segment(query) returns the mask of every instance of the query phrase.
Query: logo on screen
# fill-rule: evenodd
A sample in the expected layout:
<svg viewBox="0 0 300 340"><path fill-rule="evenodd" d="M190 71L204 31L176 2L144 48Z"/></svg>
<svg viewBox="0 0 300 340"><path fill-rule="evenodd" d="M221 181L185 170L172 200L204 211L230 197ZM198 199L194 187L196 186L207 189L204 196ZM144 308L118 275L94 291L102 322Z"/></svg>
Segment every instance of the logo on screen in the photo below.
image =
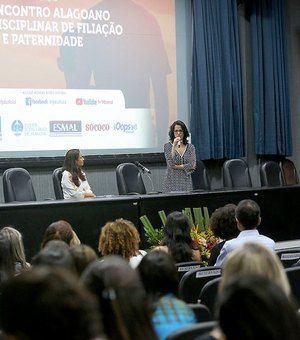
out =
<svg viewBox="0 0 300 340"><path fill-rule="evenodd" d="M137 125L138 124L126 124L118 122L114 124L114 130L119 131L125 133L133 133L138 130Z"/></svg>
<svg viewBox="0 0 300 340"><path fill-rule="evenodd" d="M76 105L83 105L83 101L82 98L76 98Z"/></svg>
<svg viewBox="0 0 300 340"><path fill-rule="evenodd" d="M50 136L53 137L58 137L67 136L65 137L74 136L81 136L82 132L82 122L80 121L50 121Z"/></svg>
<svg viewBox="0 0 300 340"><path fill-rule="evenodd" d="M11 129L14 135L16 136L20 136L22 133L24 129L23 123L19 120L15 120L15 122L14 120L11 126Z"/></svg>
<svg viewBox="0 0 300 340"><path fill-rule="evenodd" d="M76 98L76 105L97 105L97 101L94 99L89 98L89 99L80 98Z"/></svg>
<svg viewBox="0 0 300 340"><path fill-rule="evenodd" d="M36 100L31 97L26 97L25 100L26 106L39 105L48 105L48 100L46 99L38 99Z"/></svg>

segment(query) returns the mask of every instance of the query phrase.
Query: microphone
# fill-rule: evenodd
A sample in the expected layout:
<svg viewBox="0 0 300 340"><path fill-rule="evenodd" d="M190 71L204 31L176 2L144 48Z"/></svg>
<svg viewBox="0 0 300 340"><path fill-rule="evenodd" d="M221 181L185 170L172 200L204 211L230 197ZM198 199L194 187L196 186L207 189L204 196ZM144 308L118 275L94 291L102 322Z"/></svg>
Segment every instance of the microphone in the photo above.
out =
<svg viewBox="0 0 300 340"><path fill-rule="evenodd" d="M181 140L179 140L178 143L178 148L180 148L181 142Z"/></svg>
<svg viewBox="0 0 300 340"><path fill-rule="evenodd" d="M140 163L141 162L135 161L136 166L140 168L143 172L147 172L147 173L151 174L151 171Z"/></svg>

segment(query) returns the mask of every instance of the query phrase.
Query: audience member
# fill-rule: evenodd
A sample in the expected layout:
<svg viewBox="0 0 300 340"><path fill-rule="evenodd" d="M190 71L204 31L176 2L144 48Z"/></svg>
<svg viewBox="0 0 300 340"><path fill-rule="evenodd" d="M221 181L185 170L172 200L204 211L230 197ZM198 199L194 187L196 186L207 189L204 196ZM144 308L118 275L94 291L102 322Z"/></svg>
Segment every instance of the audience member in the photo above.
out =
<svg viewBox="0 0 300 340"><path fill-rule="evenodd" d="M100 234L99 241L98 249L100 253L104 256L109 255L119 255L126 259L133 268L137 267L137 266L142 258L147 252L139 249L140 237L138 232L135 226L129 221L120 218L112 222L107 222L102 229Z"/></svg>
<svg viewBox="0 0 300 340"><path fill-rule="evenodd" d="M155 330L159 339L164 339L172 332L179 329L193 324L197 322L195 314L187 304L178 298L178 280L177 269L173 259L167 252L156 250L148 253L141 261L137 269L139 273L146 291L147 292L154 309L153 317L152 318Z"/></svg>
<svg viewBox="0 0 300 340"><path fill-rule="evenodd" d="M248 242L254 242L262 244L271 249L275 251L275 242L270 238L260 234L257 229L261 222L260 209L258 205L255 201L248 199L239 202L236 208L236 214L237 226L240 231L239 235L235 238L231 240L226 241L218 257L215 266L222 266L224 262L226 255L235 249L244 244Z"/></svg>
<svg viewBox="0 0 300 340"><path fill-rule="evenodd" d="M76 273L74 261L70 251L70 247L63 241L59 240L52 240L47 243L44 248L43 248L33 257L31 262L33 266L51 266L63 268L75 274Z"/></svg>
<svg viewBox="0 0 300 340"><path fill-rule="evenodd" d="M223 240L214 246L211 250L211 254L208 263L209 266L213 266L215 263L225 242L236 237L239 232L236 221L235 214L236 204L228 204L223 207L216 209L212 214L210 220L210 225L211 229L216 237L218 237Z"/></svg>
<svg viewBox="0 0 300 340"><path fill-rule="evenodd" d="M41 248L44 248L47 243L48 242L52 240L59 240L64 241L67 245L72 246L74 246L81 243L77 235L68 221L60 220L50 224L47 228L44 234L43 239L41 243Z"/></svg>
<svg viewBox="0 0 300 340"><path fill-rule="evenodd" d="M197 246L192 240L191 235L191 226L188 219L182 212L174 211L167 216L167 220L164 227L164 236L160 246L154 248L154 250L162 250L169 253L173 258L176 263L183 262L194 261L201 261L201 255L200 250Z"/></svg>
<svg viewBox="0 0 300 340"><path fill-rule="evenodd" d="M10 239L9 241L8 237L3 234L0 233L0 284L1 284L11 277L14 276L14 259L13 254L11 248Z"/></svg>
<svg viewBox="0 0 300 340"><path fill-rule="evenodd" d="M83 244L79 244L70 248L70 252L72 257L73 257L74 262L76 271L79 277L80 277L82 273L88 265L94 261L98 258L96 253L93 248L87 245Z"/></svg>
<svg viewBox="0 0 300 340"><path fill-rule="evenodd" d="M68 340L80 340L85 339L90 340L95 339L102 335L101 322L98 311L97 302L79 282L75 277L58 268L42 267L37 267L24 272L8 281L4 284L0 300L0 325L7 339L23 340L27 339L36 340L51 340L55 339Z"/></svg>
<svg viewBox="0 0 300 340"><path fill-rule="evenodd" d="M103 318L103 323L108 340L118 340L122 339L129 340L134 340L138 339L147 340L157 339L151 321L151 312L147 300L147 296L139 277L137 271L130 267L127 261L120 256L114 255L108 255L101 261L95 261L88 266L82 275L82 281L90 291L97 297L99 302L100 312Z"/></svg>
<svg viewBox="0 0 300 340"><path fill-rule="evenodd" d="M2 234L7 237L10 243L11 251L13 256L14 264L14 273L18 275L21 271L29 269L30 265L26 260L22 235L18 230L11 226L8 226L1 229L0 234Z"/></svg>
<svg viewBox="0 0 300 340"><path fill-rule="evenodd" d="M64 199L70 199L74 198L78 199L95 197L95 195L92 191L90 186L87 180L86 174L83 172L82 168L84 164L84 158L78 149L70 149L66 154L63 165L63 170L61 184L63 192Z"/></svg>

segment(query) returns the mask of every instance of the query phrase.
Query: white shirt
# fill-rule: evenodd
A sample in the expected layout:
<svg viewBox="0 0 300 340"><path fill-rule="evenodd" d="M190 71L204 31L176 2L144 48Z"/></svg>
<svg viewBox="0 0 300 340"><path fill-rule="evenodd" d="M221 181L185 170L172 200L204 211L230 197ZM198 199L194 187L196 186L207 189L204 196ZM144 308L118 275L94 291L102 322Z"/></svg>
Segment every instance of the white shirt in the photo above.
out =
<svg viewBox="0 0 300 340"><path fill-rule="evenodd" d="M147 252L143 250L139 250L139 254L135 256L130 257L129 262L130 265L133 269L137 268L137 267L142 259L147 253Z"/></svg>
<svg viewBox="0 0 300 340"><path fill-rule="evenodd" d="M72 179L72 177L71 173L65 170L62 175L61 185L62 187L64 199L73 199L71 198L81 199L85 197L85 192L89 192L92 193L91 189L87 180L83 182L79 177L79 187L76 186L71 179Z"/></svg>

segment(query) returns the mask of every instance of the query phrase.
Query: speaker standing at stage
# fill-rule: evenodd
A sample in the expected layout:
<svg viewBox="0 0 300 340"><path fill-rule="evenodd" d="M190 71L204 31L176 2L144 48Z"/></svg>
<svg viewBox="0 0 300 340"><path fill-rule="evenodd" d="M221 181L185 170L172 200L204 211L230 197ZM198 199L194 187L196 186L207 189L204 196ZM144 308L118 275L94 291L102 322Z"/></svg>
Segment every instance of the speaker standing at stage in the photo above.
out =
<svg viewBox="0 0 300 340"><path fill-rule="evenodd" d="M191 173L196 169L196 161L195 148L193 144L188 143L187 139L189 136L188 130L185 124L181 121L177 120L170 126L169 133L170 141L164 145L164 153L167 164L167 168L163 186L163 192L182 191L190 191L193 190Z"/></svg>

